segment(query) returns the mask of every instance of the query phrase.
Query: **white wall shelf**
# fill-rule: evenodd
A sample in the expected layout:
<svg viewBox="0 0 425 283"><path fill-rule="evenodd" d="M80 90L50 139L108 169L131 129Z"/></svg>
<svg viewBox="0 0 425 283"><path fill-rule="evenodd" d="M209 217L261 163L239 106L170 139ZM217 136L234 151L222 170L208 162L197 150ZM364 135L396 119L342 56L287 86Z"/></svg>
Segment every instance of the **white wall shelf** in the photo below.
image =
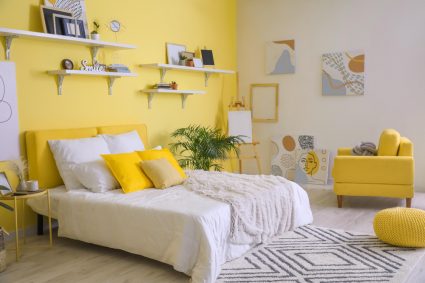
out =
<svg viewBox="0 0 425 283"><path fill-rule="evenodd" d="M16 38L27 38L62 42L66 43L86 46L90 48L92 54L92 58L94 61L100 48L119 49L134 49L137 47L133 45L96 40L66 36L44 33L21 30L12 29L0 27L0 36L4 38L5 42L5 46L6 60L10 60L10 56L12 40Z"/></svg>
<svg viewBox="0 0 425 283"><path fill-rule="evenodd" d="M80 76L96 76L107 77L108 79L108 91L109 95L112 95L112 89L115 79L123 77L135 77L138 75L135 73L130 73L108 72L94 72L90 71L72 70L54 70L46 72L48 73L48 74L57 76L58 90L58 95L62 95L62 89L63 83L65 76L79 75Z"/></svg>
<svg viewBox="0 0 425 283"><path fill-rule="evenodd" d="M186 105L186 100L189 95L202 95L206 93L205 91L199 90L182 90L162 89L144 89L143 91L144 93L148 93L148 108L151 109L152 107L152 101L154 96L158 94L179 94L181 95L182 103L182 109L184 109Z"/></svg>
<svg viewBox="0 0 425 283"><path fill-rule="evenodd" d="M217 73L226 74L234 74L235 72L231 70L214 69L206 68L202 68L192 67L177 65L167 64L158 63L154 63L150 64L141 64L140 67L160 69L160 78L161 82L164 82L164 78L168 70L178 70L185 71L198 72L202 72L204 73L205 81L205 86L208 86L208 80L211 74L219 74Z"/></svg>

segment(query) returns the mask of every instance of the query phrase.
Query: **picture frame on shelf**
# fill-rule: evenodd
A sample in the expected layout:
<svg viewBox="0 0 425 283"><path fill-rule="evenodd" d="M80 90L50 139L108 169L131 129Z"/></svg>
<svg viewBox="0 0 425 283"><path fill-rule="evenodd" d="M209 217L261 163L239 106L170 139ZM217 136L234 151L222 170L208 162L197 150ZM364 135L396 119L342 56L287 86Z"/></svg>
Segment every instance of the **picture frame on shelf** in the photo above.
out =
<svg viewBox="0 0 425 283"><path fill-rule="evenodd" d="M186 51L186 46L184 45L172 43L166 43L167 55L167 60L168 64L177 65L179 65L180 57L180 53Z"/></svg>
<svg viewBox="0 0 425 283"><path fill-rule="evenodd" d="M212 50L206 49L202 49L201 52L203 65L206 66L214 66L214 59Z"/></svg>
<svg viewBox="0 0 425 283"><path fill-rule="evenodd" d="M76 20L72 17L57 14L53 14L54 34L60 35L75 36L76 32L75 33L76 27ZM72 24L74 32L72 33L65 33L65 27L64 22L65 20Z"/></svg>
<svg viewBox="0 0 425 283"><path fill-rule="evenodd" d="M41 5L40 7L41 19L42 19L43 31L50 34L55 34L55 26L54 15L58 16L59 15L63 16L72 17L73 19L73 15L72 12L60 9Z"/></svg>
<svg viewBox="0 0 425 283"><path fill-rule="evenodd" d="M78 38L86 38L85 30L83 21L75 19L75 18L63 16L56 16L55 14L55 25L59 24L60 28L60 30L64 36L70 36Z"/></svg>
<svg viewBox="0 0 425 283"><path fill-rule="evenodd" d="M5 196L3 195L7 195L13 193L13 190L7 177L5 172L0 172L0 195Z"/></svg>
<svg viewBox="0 0 425 283"><path fill-rule="evenodd" d="M78 20L83 22L82 27L80 30L84 30L85 38L89 38L89 31L86 13L86 9L85 0L63 0L59 1L55 0L44 0L44 3L45 7L59 9L66 11L71 13L74 18ZM80 22L78 22L79 27L80 26Z"/></svg>
<svg viewBox="0 0 425 283"><path fill-rule="evenodd" d="M199 68L203 68L203 66L202 59L198 58L193 58L194 66L194 67Z"/></svg>
<svg viewBox="0 0 425 283"><path fill-rule="evenodd" d="M182 51L181 53L180 51L180 56L184 57L183 56L186 58L186 60L193 59L195 57L195 53L193 52L186 51Z"/></svg>

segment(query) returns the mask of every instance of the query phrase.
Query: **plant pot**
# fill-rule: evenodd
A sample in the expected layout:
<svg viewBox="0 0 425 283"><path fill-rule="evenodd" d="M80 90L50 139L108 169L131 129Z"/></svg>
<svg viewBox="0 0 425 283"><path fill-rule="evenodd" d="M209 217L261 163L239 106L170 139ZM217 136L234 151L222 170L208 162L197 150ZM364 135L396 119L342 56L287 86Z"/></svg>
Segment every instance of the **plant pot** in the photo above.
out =
<svg viewBox="0 0 425 283"><path fill-rule="evenodd" d="M186 59L182 60L179 61L179 65L184 66L186 66Z"/></svg>
<svg viewBox="0 0 425 283"><path fill-rule="evenodd" d="M96 33L91 33L91 39L94 40L100 40L100 34Z"/></svg>

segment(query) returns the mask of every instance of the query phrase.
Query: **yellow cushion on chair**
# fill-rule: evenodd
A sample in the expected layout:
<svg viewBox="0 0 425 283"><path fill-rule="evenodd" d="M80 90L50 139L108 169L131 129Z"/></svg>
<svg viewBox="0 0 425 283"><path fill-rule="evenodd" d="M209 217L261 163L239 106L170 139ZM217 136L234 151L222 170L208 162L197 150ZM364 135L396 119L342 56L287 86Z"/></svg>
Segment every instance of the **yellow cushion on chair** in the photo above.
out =
<svg viewBox="0 0 425 283"><path fill-rule="evenodd" d="M396 208L384 209L376 214L373 224L376 236L382 241L395 246L408 247L425 247L425 211L423 210L411 208L404 208L398 207Z"/></svg>

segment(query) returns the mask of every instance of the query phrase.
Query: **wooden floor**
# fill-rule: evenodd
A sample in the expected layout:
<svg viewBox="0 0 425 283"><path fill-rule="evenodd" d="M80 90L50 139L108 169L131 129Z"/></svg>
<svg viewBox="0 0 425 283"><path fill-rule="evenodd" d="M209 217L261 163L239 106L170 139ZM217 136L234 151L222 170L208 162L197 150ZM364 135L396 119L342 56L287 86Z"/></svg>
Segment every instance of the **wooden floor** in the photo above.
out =
<svg viewBox="0 0 425 283"><path fill-rule="evenodd" d="M55 238L53 248L47 248L48 236L34 236L27 240L23 256L17 264L14 260L13 242L8 244L8 267L6 271L0 274L0 283L57 282L65 283L70 282L112 282L116 283L125 282L176 282L189 282L189 277L175 271L170 266L136 255L62 238ZM308 191L314 215L314 225L373 234L372 220L376 212L382 209L397 206L404 206L404 201L394 199L349 197L344 200L344 208L340 209L336 208L336 198L331 190L309 189ZM413 207L425 209L425 193L417 193L413 201ZM425 282L422 273L415 272L408 282Z"/></svg>

